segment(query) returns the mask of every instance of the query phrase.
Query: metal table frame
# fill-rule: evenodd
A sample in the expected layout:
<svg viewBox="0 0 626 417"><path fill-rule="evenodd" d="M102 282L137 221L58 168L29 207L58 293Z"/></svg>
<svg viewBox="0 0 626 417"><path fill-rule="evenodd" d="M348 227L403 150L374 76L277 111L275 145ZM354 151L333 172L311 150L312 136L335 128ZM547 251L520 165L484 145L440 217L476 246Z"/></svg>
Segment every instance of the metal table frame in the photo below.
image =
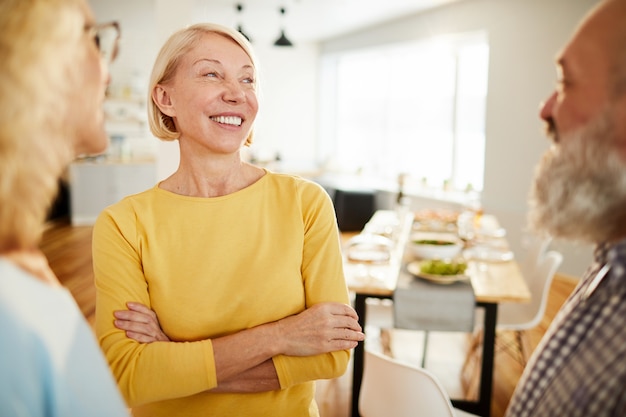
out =
<svg viewBox="0 0 626 417"><path fill-rule="evenodd" d="M476 306L484 309L484 325L479 396L478 401L452 400L453 406L459 409L484 417L490 417L493 376L494 359L497 313L498 304L489 302L477 302ZM358 344L353 353L353 370L351 414L354 417L360 417L358 406L363 371L364 353L364 342ZM362 293L357 292L355 298L355 309L359 317L359 323L365 330L366 320L366 298L393 299L392 296Z"/></svg>

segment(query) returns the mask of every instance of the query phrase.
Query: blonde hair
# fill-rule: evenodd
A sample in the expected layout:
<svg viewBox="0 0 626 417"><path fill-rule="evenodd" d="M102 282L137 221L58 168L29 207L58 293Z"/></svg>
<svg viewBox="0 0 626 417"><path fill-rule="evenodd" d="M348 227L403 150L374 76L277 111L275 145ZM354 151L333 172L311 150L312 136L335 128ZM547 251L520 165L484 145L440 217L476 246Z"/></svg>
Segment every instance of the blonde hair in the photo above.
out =
<svg viewBox="0 0 626 417"><path fill-rule="evenodd" d="M78 43L83 35L84 19L82 0L1 0L0 5L0 253L15 250L36 248L42 233L47 212L58 189L58 179L72 156L72 145L71 126L65 126L68 102L70 97L68 79L75 76L80 69L72 69L80 51Z"/></svg>
<svg viewBox="0 0 626 417"><path fill-rule="evenodd" d="M157 137L163 140L171 141L179 138L179 133L176 128L173 118L163 113L153 100L152 93L157 85L165 84L173 78L183 56L199 42L203 35L213 33L234 41L243 49L250 59L255 70L255 80L258 76L257 62L250 44L244 36L234 29L213 23L199 23L180 30L171 35L161 49L157 57L150 77L148 93L148 118L151 131ZM251 145L253 136L252 129L246 140L245 145Z"/></svg>

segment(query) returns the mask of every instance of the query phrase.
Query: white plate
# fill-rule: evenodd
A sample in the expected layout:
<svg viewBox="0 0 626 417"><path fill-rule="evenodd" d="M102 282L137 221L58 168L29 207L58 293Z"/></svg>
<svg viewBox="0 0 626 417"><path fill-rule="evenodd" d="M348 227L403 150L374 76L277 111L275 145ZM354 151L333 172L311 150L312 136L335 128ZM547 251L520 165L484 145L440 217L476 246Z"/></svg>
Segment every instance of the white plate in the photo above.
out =
<svg viewBox="0 0 626 417"><path fill-rule="evenodd" d="M348 260L352 262L377 263L382 263L390 261L390 252L374 248L349 248L347 255Z"/></svg>
<svg viewBox="0 0 626 417"><path fill-rule="evenodd" d="M408 272L415 276L435 283L442 284L451 284L455 282L468 280L470 278L464 274L452 275L445 275L431 274L425 273L421 271L421 261L416 261L408 264L407 267Z"/></svg>
<svg viewBox="0 0 626 417"><path fill-rule="evenodd" d="M380 263L388 262L390 259L393 242L388 238L379 235L371 234L359 234L350 239L347 243L346 247L347 257L350 262Z"/></svg>
<svg viewBox="0 0 626 417"><path fill-rule="evenodd" d="M477 246L475 247L469 248L463 251L463 256L468 259L477 261L488 262L505 262L513 260L514 256L513 252L506 250L496 248L488 247Z"/></svg>

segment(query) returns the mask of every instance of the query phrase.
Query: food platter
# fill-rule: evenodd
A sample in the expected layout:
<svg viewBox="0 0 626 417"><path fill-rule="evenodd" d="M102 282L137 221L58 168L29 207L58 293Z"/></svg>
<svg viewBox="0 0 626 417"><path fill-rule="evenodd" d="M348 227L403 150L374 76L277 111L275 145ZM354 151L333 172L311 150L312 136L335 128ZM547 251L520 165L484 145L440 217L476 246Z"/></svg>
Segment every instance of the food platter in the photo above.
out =
<svg viewBox="0 0 626 417"><path fill-rule="evenodd" d="M455 257L459 254L463 247L462 241L455 234L433 233L418 232L414 233L410 236L408 245L409 249L414 256L419 259L450 259Z"/></svg>
<svg viewBox="0 0 626 417"><path fill-rule="evenodd" d="M439 209L435 210L429 209L423 209L415 212L414 216L413 231L432 232L445 232L456 233L457 229L457 221L459 214L457 211L451 210L445 210Z"/></svg>
<svg viewBox="0 0 626 417"><path fill-rule="evenodd" d="M451 284L455 282L464 281L469 279L469 276L465 274L447 275L431 274L422 272L421 267L422 261L415 261L408 264L407 267L408 272L415 276L435 283L442 284Z"/></svg>

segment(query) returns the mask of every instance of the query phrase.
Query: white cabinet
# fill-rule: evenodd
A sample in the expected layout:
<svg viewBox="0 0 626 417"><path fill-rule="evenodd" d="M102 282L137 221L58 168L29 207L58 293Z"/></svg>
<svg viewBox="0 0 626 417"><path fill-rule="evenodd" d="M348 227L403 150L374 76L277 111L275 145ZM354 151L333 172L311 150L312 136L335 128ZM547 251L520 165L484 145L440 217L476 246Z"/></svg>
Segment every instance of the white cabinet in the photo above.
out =
<svg viewBox="0 0 626 417"><path fill-rule="evenodd" d="M92 225L101 211L108 206L120 200L126 196L140 192L152 187L156 184L156 165L154 160L119 162L106 160L102 161L85 161L74 162L70 167L70 212L72 225Z"/></svg>

